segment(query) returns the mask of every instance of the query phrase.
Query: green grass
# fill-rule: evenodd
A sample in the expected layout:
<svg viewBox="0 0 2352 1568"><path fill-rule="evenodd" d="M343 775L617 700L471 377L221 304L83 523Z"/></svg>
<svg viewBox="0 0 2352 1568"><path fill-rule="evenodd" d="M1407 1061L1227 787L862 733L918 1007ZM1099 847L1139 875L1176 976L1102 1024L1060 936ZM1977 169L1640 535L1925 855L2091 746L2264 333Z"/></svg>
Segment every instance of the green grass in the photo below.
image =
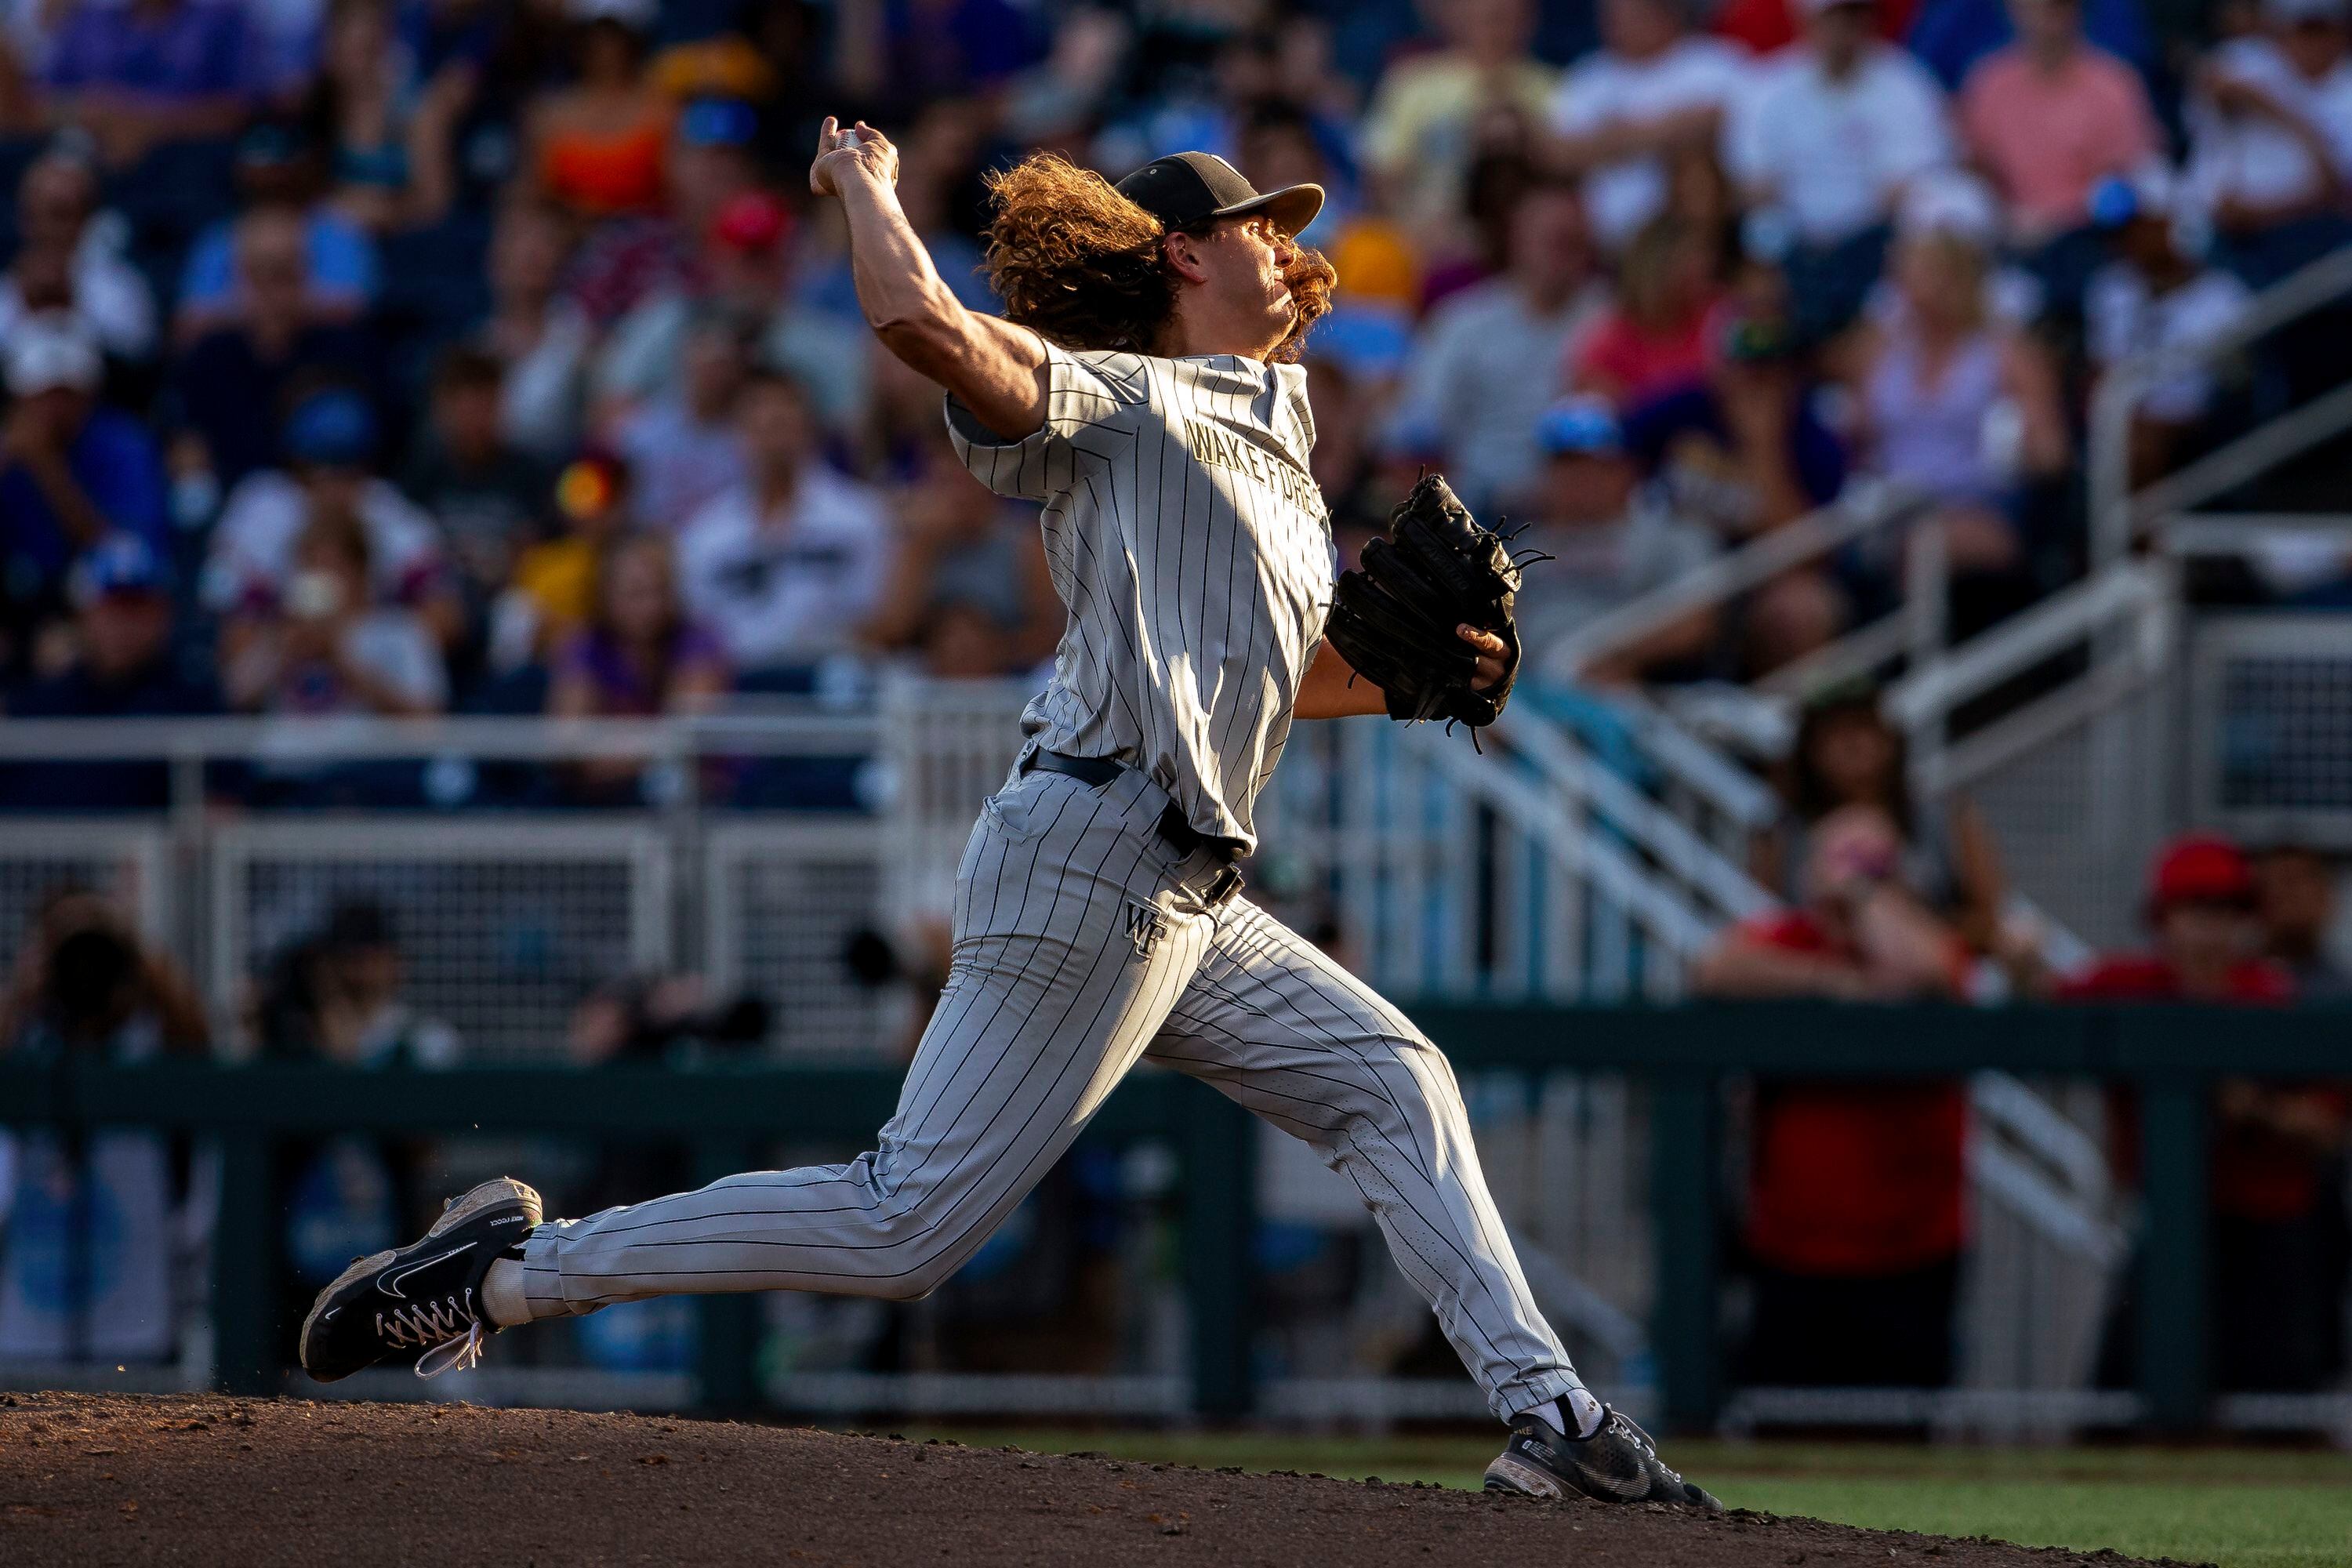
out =
<svg viewBox="0 0 2352 1568"><path fill-rule="evenodd" d="M2063 1449L1939 1448L1896 1445L1685 1442L1669 1445L1669 1458L1735 1506L1864 1526L1963 1536L1982 1534L2031 1545L2061 1545L2219 1563L2223 1568L2346 1568L2352 1563L2352 1457L2332 1452L2168 1448ZM1307 1471L1475 1487L1497 1445L1492 1437L1447 1436L1365 1438L1258 1432L1205 1433L892 1426L912 1436L942 1436L976 1445L1013 1444L1046 1451L1094 1450L1139 1460Z"/></svg>

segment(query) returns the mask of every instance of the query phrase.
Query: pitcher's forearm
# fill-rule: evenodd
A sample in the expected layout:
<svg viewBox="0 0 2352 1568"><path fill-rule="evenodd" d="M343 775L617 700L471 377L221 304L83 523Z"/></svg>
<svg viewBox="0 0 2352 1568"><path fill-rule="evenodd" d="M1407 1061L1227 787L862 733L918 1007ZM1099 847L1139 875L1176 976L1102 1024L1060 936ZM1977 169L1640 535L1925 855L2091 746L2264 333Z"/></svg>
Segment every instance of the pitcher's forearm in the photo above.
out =
<svg viewBox="0 0 2352 1568"><path fill-rule="evenodd" d="M951 331L964 309L939 274L927 249L907 218L893 186L873 178L846 181L839 194L849 227L853 279L860 305L870 328L895 351L894 336L926 331L935 334Z"/></svg>

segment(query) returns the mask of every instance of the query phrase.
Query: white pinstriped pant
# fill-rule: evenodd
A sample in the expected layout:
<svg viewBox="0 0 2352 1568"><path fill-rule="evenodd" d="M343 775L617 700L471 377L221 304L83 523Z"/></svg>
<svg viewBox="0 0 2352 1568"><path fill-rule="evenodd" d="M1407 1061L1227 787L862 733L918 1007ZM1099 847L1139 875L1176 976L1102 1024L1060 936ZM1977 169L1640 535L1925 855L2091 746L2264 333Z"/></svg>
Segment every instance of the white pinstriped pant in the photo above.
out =
<svg viewBox="0 0 2352 1568"><path fill-rule="evenodd" d="M1405 1272L1432 1303L1444 1331L1504 1419L1579 1385L1564 1348L1536 1308L1485 1183L1457 1085L1445 1058L1396 1010L1244 897L1212 907L1200 895L1216 867L1206 855L1182 859L1154 830L1167 796L1130 769L1099 787L1045 771L1017 775L985 805L959 870L952 972L875 1150L840 1165L736 1174L698 1190L541 1226L525 1244L526 1291L534 1318L586 1312L610 1303L672 1293L791 1289L909 1300L929 1293L956 1271L1064 1152L1119 1080L1144 1056L1197 1077L1313 1147L1359 1188Z"/></svg>

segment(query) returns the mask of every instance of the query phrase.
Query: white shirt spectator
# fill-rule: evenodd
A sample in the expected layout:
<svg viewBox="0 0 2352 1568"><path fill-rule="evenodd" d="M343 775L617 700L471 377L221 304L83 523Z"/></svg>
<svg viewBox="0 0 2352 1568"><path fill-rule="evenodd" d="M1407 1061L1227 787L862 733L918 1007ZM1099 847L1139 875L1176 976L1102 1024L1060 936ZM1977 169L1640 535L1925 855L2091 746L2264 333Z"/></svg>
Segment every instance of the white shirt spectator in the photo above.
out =
<svg viewBox="0 0 2352 1568"><path fill-rule="evenodd" d="M594 330L583 311L566 300L550 305L544 329L533 347L507 364L500 397L501 427L507 439L547 461L559 461L572 455L580 443L585 397L586 368L594 342Z"/></svg>
<svg viewBox="0 0 2352 1568"><path fill-rule="evenodd" d="M2317 163L2302 140L2271 115L2249 110L2224 114L2201 94L2194 94L2186 107L2189 148L2187 178L2195 199L2209 208L2229 199L2266 208L2320 200L2337 174ZM2267 37L2250 37L2231 40L2214 50L2210 62L2212 71L2259 89L2282 108L2303 117L2336 144L2337 163L2348 169L2347 132L2331 124L2331 108L2339 120L2352 120L2343 108L2352 89L2345 84L2347 67L2315 85L2295 70L2284 54Z"/></svg>
<svg viewBox="0 0 2352 1568"><path fill-rule="evenodd" d="M2192 349L2214 340L2242 320L2252 294L2245 284L2230 273L2210 268L2181 286L2160 295L2153 292L2138 269L2120 261L2100 268L2088 282L2084 300L2087 355L2102 373L2132 356L2166 348ZM2171 424L2190 424L2209 413L2216 387L2209 366L2188 363L2150 387L2138 406L2146 417Z"/></svg>
<svg viewBox="0 0 2352 1568"><path fill-rule="evenodd" d="M716 633L739 668L803 665L846 649L879 601L887 569L888 517L879 493L819 464L803 470L789 506L763 517L754 490L748 485L734 488L709 503L685 527L678 546L680 584L689 614Z"/></svg>
<svg viewBox="0 0 2352 1568"><path fill-rule="evenodd" d="M665 529L683 526L706 505L744 480L741 444L731 418L698 420L680 397L673 395L652 401L628 416L616 433L615 444L629 467L637 515Z"/></svg>
<svg viewBox="0 0 2352 1568"><path fill-rule="evenodd" d="M446 708L448 695L446 666L438 646L418 615L400 606L382 605L352 618L344 630L340 648L344 660L410 703L431 710ZM369 710L344 681L321 668L285 671L265 704L269 713L319 719L333 716L364 716Z"/></svg>
<svg viewBox="0 0 2352 1568"><path fill-rule="evenodd" d="M1714 38L1685 36L1652 58L1637 61L1604 48L1570 68L1551 103L1553 128L1566 137L1587 137L1622 123L1645 123L1694 109L1711 108L1727 111L1759 68L1744 49ZM1643 155L1590 169L1582 186L1589 218L1600 244L1614 252L1663 207L1666 197L1666 171L1659 156Z"/></svg>
<svg viewBox="0 0 2352 1568"><path fill-rule="evenodd" d="M1449 465L1449 478L1470 505L1483 512L1511 501L1537 463L1536 429L1540 417L1560 392L1560 375L1572 345L1606 309L1607 287L1596 281L1577 291L1559 310L1538 316L1521 289L1507 276L1475 285L1441 303L1420 335L1390 426L1391 442L1401 448L1443 451Z"/></svg>
<svg viewBox="0 0 2352 1568"><path fill-rule="evenodd" d="M144 277L120 254L125 226L112 214L101 214L85 226L71 263L72 316L83 323L108 354L134 363L151 358L156 346L158 312ZM7 341L26 315L21 290L13 274L0 274L0 342Z"/></svg>
<svg viewBox="0 0 2352 1568"><path fill-rule="evenodd" d="M788 372L812 394L819 418L830 429L849 429L864 414L871 391L870 331L819 310L788 303L772 313L758 339L759 358L769 366ZM683 293L673 290L648 299L614 325L593 373L599 398L641 403L671 395L677 390L682 349L693 321L693 305Z"/></svg>
<svg viewBox="0 0 2352 1568"><path fill-rule="evenodd" d="M310 519L310 500L300 485L283 470L261 470L247 477L232 490L215 526L200 590L204 605L216 614L275 603L293 571L296 544ZM369 541L372 579L380 600L387 604L415 597L437 577L443 567L439 535L433 520L384 479L369 479L360 493L359 512Z"/></svg>
<svg viewBox="0 0 2352 1568"><path fill-rule="evenodd" d="M1952 162L1953 145L1940 89L1927 69L1906 52L1874 43L1844 80L1831 81L1812 50L1800 46L1764 66L1756 86L1735 102L1726 120L1725 163L1736 180L1785 209L1802 241L1832 245L1887 220L1904 186L1920 174Z"/></svg>

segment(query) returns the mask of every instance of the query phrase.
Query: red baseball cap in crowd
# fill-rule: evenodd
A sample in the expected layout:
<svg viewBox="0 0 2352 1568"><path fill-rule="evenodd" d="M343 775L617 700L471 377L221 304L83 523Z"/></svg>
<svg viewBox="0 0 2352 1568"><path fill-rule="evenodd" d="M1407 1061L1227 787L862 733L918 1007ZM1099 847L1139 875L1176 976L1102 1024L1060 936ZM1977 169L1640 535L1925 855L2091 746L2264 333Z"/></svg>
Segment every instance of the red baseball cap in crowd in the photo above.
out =
<svg viewBox="0 0 2352 1568"><path fill-rule="evenodd" d="M755 191L740 194L724 203L711 222L710 236L713 242L741 252L763 252L773 248L788 237L793 222L790 211L777 198L768 193Z"/></svg>
<svg viewBox="0 0 2352 1568"><path fill-rule="evenodd" d="M2163 849L2155 862L2148 894L2148 916L2153 921L2169 908L2188 903L2251 906L2255 895L2253 874L2248 858L2236 844L2220 836L2191 834L2175 839Z"/></svg>

